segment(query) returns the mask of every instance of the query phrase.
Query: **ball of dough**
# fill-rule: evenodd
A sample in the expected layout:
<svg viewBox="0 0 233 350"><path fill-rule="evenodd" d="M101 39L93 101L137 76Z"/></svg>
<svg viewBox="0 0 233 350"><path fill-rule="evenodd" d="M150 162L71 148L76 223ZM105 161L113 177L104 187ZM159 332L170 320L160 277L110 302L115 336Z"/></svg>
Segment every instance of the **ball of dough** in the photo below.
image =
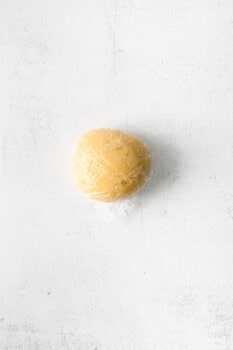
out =
<svg viewBox="0 0 233 350"><path fill-rule="evenodd" d="M75 182L78 188L86 195L92 199L104 202L111 202L126 198L140 189L146 181L151 169L151 153L143 141L132 135L118 130L106 129L96 129L88 132L82 136L80 140L76 143L72 157L72 171Z"/></svg>

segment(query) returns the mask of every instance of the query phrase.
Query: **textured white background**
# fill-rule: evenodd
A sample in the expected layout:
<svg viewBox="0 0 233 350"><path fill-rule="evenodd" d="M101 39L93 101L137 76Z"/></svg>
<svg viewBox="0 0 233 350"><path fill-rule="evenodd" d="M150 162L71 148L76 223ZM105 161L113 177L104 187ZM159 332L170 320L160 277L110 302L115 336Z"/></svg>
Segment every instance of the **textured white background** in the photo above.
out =
<svg viewBox="0 0 233 350"><path fill-rule="evenodd" d="M233 349L233 49L233 2L229 0L65 0L61 1L39 0L0 0L0 269L0 349L41 350L228 350ZM138 197L136 208L127 217L108 223L95 208L91 207L73 187L70 171L70 153L77 136L94 127L115 127L134 132L144 138L152 148L155 160L155 173L147 187Z"/></svg>

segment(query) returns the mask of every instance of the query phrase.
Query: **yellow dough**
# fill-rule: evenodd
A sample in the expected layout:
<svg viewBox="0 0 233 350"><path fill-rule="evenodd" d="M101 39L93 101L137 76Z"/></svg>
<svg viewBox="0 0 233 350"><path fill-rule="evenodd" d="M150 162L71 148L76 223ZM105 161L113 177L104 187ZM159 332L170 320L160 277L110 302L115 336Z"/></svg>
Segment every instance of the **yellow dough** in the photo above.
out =
<svg viewBox="0 0 233 350"><path fill-rule="evenodd" d="M91 199L106 202L111 202L126 198L140 189L146 181L151 169L151 154L144 142L132 135L118 130L106 129L96 129L88 132L82 136L80 140L76 143L72 157L72 171L75 183L80 190Z"/></svg>

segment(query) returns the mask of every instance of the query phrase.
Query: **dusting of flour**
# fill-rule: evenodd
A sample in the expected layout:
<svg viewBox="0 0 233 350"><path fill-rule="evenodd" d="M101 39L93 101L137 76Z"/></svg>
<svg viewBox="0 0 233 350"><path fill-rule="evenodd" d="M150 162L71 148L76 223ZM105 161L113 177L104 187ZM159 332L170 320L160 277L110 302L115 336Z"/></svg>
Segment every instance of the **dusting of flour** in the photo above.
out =
<svg viewBox="0 0 233 350"><path fill-rule="evenodd" d="M94 209L98 211L101 215L107 222L111 222L120 218L125 217L135 208L137 200L135 195L134 197L119 201L110 203L93 201L92 202Z"/></svg>

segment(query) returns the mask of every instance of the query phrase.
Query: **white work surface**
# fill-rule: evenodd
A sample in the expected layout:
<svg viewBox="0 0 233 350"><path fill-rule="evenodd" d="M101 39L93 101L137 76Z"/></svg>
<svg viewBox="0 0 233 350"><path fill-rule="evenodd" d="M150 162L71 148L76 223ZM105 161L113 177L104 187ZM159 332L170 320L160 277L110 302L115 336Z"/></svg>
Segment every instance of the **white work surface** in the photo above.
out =
<svg viewBox="0 0 233 350"><path fill-rule="evenodd" d="M233 2L229 0L177 0L77 0L73 1L13 0L1 0L0 5L0 285L0 350L233 350L233 58ZM75 140L86 131L98 127L118 128L140 135L152 149L154 160L154 172L146 188L137 196L135 208L126 216L108 222L102 214L74 188L70 170L70 156Z"/></svg>

